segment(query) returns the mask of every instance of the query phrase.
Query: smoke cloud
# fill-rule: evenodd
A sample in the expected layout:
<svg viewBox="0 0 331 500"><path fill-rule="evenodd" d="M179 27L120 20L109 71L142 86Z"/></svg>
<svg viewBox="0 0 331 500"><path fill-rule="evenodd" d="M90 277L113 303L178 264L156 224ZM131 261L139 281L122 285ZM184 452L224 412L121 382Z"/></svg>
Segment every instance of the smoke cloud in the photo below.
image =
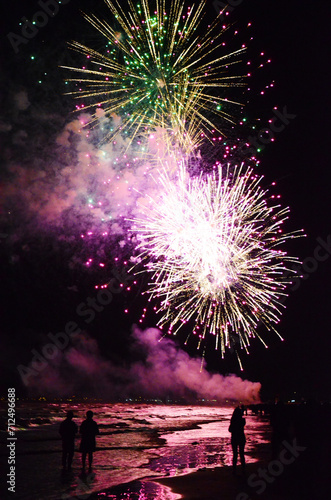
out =
<svg viewBox="0 0 331 500"><path fill-rule="evenodd" d="M115 141L101 145L102 139L119 117L105 118L99 109L99 120L93 129L87 126L91 117L86 113L76 114L69 123L64 123L64 117L39 109L30 103L26 90L20 90L12 96L9 122L2 120L0 130L3 147L2 151L6 174L2 186L0 209L8 215L8 219L13 223L13 206L17 215L30 220L27 230L56 228L59 232L79 230L105 232L116 235L125 233L124 227L125 221L137 208L137 199L144 196L151 190L155 189L155 184L149 174L155 165L146 157L146 149L150 148L150 158L156 148L162 148L162 141L156 133L144 142L137 141L133 144L120 137Z"/></svg>
<svg viewBox="0 0 331 500"><path fill-rule="evenodd" d="M176 345L170 338L162 338L161 333L157 328L142 330L134 326L132 330L132 351L140 357L139 361L132 362L130 366L117 365L107 360L100 354L97 342L86 334L80 334L76 339L73 345L57 355L55 359L49 361L46 367L37 375L30 375L26 382L28 387L32 393L43 393L62 396L79 393L83 388L85 394L89 392L95 396L107 398L132 398L140 396L146 398L180 398L184 401L193 401L199 398L212 399L221 402L226 400L250 403L259 401L260 383L243 380L235 375L224 376L208 372L205 365L201 366L201 360L190 356Z"/></svg>
<svg viewBox="0 0 331 500"><path fill-rule="evenodd" d="M66 113L41 107L25 88L19 88L8 100L0 125L1 154L4 166L0 187L0 211L6 245L13 266L19 261L21 253L28 253L31 247L26 236L48 234L53 237L52 252L64 241L73 253L63 265L72 269L78 266L88 266L95 256L103 263L123 255L134 262L134 249L136 245L128 220L139 216L139 207L146 205L150 196L155 195L157 168L151 157L164 155L166 150L162 138L162 131L157 131L143 143L138 140L132 145L123 137L111 143L102 141L113 122L117 122L119 117L105 118L100 109L96 126L92 129L86 126L90 117L86 112L76 113L68 122ZM196 398L243 401L258 401L260 384L242 380L234 375L225 377L209 373L200 359L192 358L167 337L160 340L160 332L156 329L141 331L134 327L132 333L132 352L140 361L115 364L101 356L97 341L82 333L63 351L47 362L42 370L27 377L25 381L31 393L44 393L62 396L83 393L110 398L137 397L178 397L188 400ZM87 261L81 248L87 248L93 238L97 240L95 252ZM168 165L169 171L173 168L170 158Z"/></svg>

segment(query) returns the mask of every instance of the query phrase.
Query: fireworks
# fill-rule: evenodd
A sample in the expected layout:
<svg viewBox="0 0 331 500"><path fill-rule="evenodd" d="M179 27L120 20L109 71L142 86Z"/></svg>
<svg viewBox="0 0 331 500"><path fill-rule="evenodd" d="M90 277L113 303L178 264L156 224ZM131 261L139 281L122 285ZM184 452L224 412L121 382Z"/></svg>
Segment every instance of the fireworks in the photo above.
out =
<svg viewBox="0 0 331 500"><path fill-rule="evenodd" d="M163 313L159 325L169 324L169 332L176 333L181 326L191 320L195 323L194 332L203 340L208 331L216 337L216 344L224 355L225 347L230 347L231 335L239 335L240 345L247 350L251 337L259 336L255 329L262 322L270 331L279 320L286 284L290 283L291 270L287 268L287 264L296 260L279 248L287 239L295 237L299 233L283 234L282 225L287 218L289 209L276 206L268 206L266 192L260 187L261 177L254 175L252 170L238 167L233 170L219 166L211 175L190 178L182 165L176 181L171 180L166 172L159 174L159 195L143 207L141 217L134 222L140 242L138 246L142 258L147 258L146 268L152 275L149 293L160 301L159 312Z"/></svg>
<svg viewBox="0 0 331 500"><path fill-rule="evenodd" d="M228 28L221 24L221 13L207 28L201 25L205 0L184 11L184 3L179 0L172 0L167 14L165 0L142 0L135 5L129 0L126 6L115 0L104 0L116 21L112 24L93 15L85 15L86 19L96 28L106 41L105 51L100 52L74 41L70 46L86 56L92 68L67 68L77 73L79 77L69 79L77 83L79 90L70 93L81 99L95 100L94 104L83 105L84 109L93 108L97 105L102 108L93 115L91 122L97 122L102 112L109 117L119 116L121 120L115 120L105 140L111 141L119 135L129 138L129 143L139 136L144 136L161 129L167 141L169 150L175 146L186 152L190 152L206 137L218 130L219 118L232 122L232 118L227 109L227 104L240 104L229 99L226 93L227 87L243 85L241 76L230 75L230 67L239 61L245 46L229 53L225 50L224 34Z"/></svg>
<svg viewBox="0 0 331 500"><path fill-rule="evenodd" d="M126 150L135 143L144 145L143 162L146 150L162 168L149 195L145 191L141 199L140 215L134 219L133 229L138 238L137 255L131 257L132 261L142 260L151 277L148 291L150 298L159 301L159 325L174 334L185 324L191 325L201 344L210 331L223 355L235 337L247 352L251 338L258 337L257 328L261 323L269 330L275 330L280 318L287 285L292 281L289 263L297 261L281 248L287 239L299 236L299 232L284 234L281 227L288 217L289 209L270 204L267 193L261 186L262 177L254 174L252 169L244 167L222 167L217 163L212 174L206 175L198 153L192 162L193 153L206 140L215 141L221 119L234 123L228 105L241 104L228 98L228 87L243 85L243 77L232 73L232 66L239 62L245 45L232 52L225 49L224 35L228 28L221 24L222 11L208 27L202 24L205 0L186 9L180 0L170 0L166 11L166 0L142 0L135 5L132 1L104 0L112 15L110 22L92 15L84 16L106 41L104 49L93 49L74 41L70 46L86 57L86 67L65 67L76 73L77 77L69 79L77 85L77 90L70 93L83 102L77 110L95 110L89 123L106 125L104 141L127 146ZM187 165L195 162L201 167L201 174L194 178L189 175ZM224 145L223 159L228 156L230 146ZM153 161L150 157L146 171L151 171ZM129 164L125 151L124 155L126 168ZM133 146L128 154L136 154Z"/></svg>

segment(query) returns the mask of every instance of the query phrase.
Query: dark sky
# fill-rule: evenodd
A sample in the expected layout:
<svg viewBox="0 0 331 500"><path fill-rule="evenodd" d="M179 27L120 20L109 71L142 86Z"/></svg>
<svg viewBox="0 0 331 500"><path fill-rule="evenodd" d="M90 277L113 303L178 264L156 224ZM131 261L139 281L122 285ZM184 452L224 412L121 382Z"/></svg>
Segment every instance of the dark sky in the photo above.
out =
<svg viewBox="0 0 331 500"><path fill-rule="evenodd" d="M261 128L266 127L275 107L289 116L283 130L276 134L275 142L267 144L259 156L258 172L266 176L266 185L275 180L284 205L291 207L290 230L304 228L308 238L291 241L286 249L303 260L302 279L297 279L287 300L279 331L285 340L281 342L276 335L270 332L267 351L257 340L253 342L249 356L243 355L244 377L262 383L265 397L279 394L289 397L295 393L306 397L331 398L329 360L331 343L330 336L330 307L331 255L329 138L331 33L329 26L331 3L321 0L314 1L298 0L287 1L241 0L231 13L231 19L241 29L251 22L254 39L249 50L254 61L262 51L273 61L267 69L254 75L247 116ZM33 349L43 345L46 332L59 332L67 322L75 318L77 305L95 292L93 286L103 274L70 268L65 264L77 253L82 258L94 252L103 252L97 241L87 249L79 242L59 241L55 232L29 230L34 222L15 211L9 219L3 212L0 244L1 254L1 366L6 370L2 391L9 383L23 390L16 368L17 364L28 364ZM14 95L24 89L27 93L37 121L44 111L55 120L48 120L42 132L32 120L28 129L30 148L18 144L15 159L27 168L29 152L44 162L51 162L55 154L51 144L59 130L64 127L73 106L72 99L64 95L63 75L57 67L70 59L66 46L67 40L94 37L84 31L85 25L79 14L80 7L99 12L101 2L72 0L60 8L56 16L15 53L6 36L10 32L20 33L18 24L23 16L32 16L39 8L36 1L19 2L12 0L2 15L1 58L1 108L2 122L15 124L13 131L1 131L0 138L2 164L6 165L15 145L9 146L11 134L27 127L29 110L17 117L10 105ZM130 352L130 326L139 319L144 303L137 288L134 293L117 295L109 308L97 315L88 333L96 339L105 358L123 364L137 355ZM206 352L208 369L221 373L240 373L235 357L229 353L223 361L210 343ZM274 80L276 85L262 97L258 93L265 83ZM0 180L3 187L11 182L10 174L3 167ZM208 1L207 16L212 19L214 14L213 2ZM144 326L154 326L152 314ZM197 354L193 345L185 347L193 355ZM122 313L127 303L130 308L129 316ZM247 132L255 136L258 128Z"/></svg>

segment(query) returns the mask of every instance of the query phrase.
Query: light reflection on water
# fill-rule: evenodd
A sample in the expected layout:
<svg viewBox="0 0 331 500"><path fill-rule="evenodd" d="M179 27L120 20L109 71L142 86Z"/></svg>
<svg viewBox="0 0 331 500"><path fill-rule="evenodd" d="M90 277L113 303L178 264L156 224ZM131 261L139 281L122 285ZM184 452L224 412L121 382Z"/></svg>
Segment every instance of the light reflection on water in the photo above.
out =
<svg viewBox="0 0 331 500"><path fill-rule="evenodd" d="M160 435L167 439L167 447L158 449L157 452L160 457L151 461L148 467L152 470L167 475L172 475L180 473L187 473L197 469L221 466L229 466L232 462L232 451L228 432L230 413L227 417L220 421L203 424L200 428L173 432L173 433ZM247 439L246 450L246 459L247 463L254 462L259 459L255 456L250 454L260 445L270 442L265 438L266 424L256 419L256 417L248 416L246 419L246 435Z"/></svg>
<svg viewBox="0 0 331 500"><path fill-rule="evenodd" d="M156 483L150 482L138 481L135 483L123 488L123 491L118 490L111 493L107 492L102 492L98 494L96 498L102 500L104 499L123 500L179 500L182 496L174 493L167 487Z"/></svg>
<svg viewBox="0 0 331 500"><path fill-rule="evenodd" d="M71 406L63 405L50 405L43 409L44 415L48 415L53 424L20 433L20 466L23 488L16 496L16 500L60 500L77 498L84 499L91 498L91 493L99 492L96 498L135 500L174 500L179 497L166 488L156 483L140 481L123 486L123 484L139 479L182 474L199 469L230 465L232 455L228 427L233 408L159 405L134 405L124 404L84 406L80 405ZM80 454L76 451L73 464L73 473L61 476L60 469L61 444L58 433L58 425L69 408L74 410L76 423L80 424L87 409L93 409L95 419L101 428L97 443L98 449L94 455L93 474L82 476L80 469ZM255 462L265 451L267 424L255 416L250 415L246 416L246 462ZM31 467L38 471L38 477L31 475ZM121 485L114 491L105 491L117 485ZM26 408L31 416L33 410Z"/></svg>

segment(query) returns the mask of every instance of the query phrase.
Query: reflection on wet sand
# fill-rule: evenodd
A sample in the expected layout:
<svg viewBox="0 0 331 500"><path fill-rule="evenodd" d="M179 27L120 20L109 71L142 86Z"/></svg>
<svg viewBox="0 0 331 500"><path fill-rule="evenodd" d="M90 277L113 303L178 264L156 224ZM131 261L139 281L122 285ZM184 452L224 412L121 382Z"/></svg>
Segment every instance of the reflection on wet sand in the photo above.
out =
<svg viewBox="0 0 331 500"><path fill-rule="evenodd" d="M74 410L75 420L79 426L85 417L86 406L82 404L70 405L43 405L42 414L48 421L44 424L17 431L20 443L17 468L24 481L19 482L15 500L62 500L68 498L111 498L131 500L152 500L156 499L173 500L178 497L174 496L169 489L144 478L152 479L167 476L171 477L189 473L200 469L226 466L231 463L231 448L228 428L233 407L223 407L161 405L99 404L93 405L95 419L99 425L100 431L91 474L81 474L81 456L78 450L79 439L77 441L71 472L61 473L61 442L58 432L60 423L69 409ZM247 418L247 462L252 463L263 454L268 426L265 420L251 414ZM38 408L23 407L19 409L21 415L38 415Z"/></svg>

